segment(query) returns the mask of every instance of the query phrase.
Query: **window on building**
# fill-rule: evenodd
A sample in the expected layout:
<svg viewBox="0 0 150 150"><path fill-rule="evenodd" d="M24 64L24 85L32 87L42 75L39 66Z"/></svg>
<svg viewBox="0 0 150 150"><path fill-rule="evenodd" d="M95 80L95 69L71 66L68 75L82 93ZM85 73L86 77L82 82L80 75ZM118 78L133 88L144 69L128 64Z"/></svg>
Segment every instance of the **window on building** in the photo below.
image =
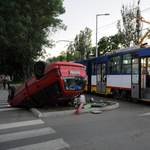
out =
<svg viewBox="0 0 150 150"><path fill-rule="evenodd" d="M111 74L119 74L120 72L120 55L117 56L109 57L108 62L108 73Z"/></svg>
<svg viewBox="0 0 150 150"><path fill-rule="evenodd" d="M138 53L132 53L128 54L124 54L122 60L122 73L126 74L130 74L131 72L131 59L133 58L137 58L138 57Z"/></svg>
<svg viewBox="0 0 150 150"><path fill-rule="evenodd" d="M93 60L92 69L92 74L96 74L96 60Z"/></svg>

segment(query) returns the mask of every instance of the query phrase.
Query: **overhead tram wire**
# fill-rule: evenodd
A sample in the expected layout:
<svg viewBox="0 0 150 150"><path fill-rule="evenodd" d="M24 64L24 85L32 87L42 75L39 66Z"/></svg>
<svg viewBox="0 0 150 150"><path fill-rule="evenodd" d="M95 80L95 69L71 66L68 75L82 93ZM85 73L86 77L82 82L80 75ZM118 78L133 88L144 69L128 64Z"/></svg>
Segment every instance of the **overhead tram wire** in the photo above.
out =
<svg viewBox="0 0 150 150"><path fill-rule="evenodd" d="M144 13L148 11L150 11L149 9L150 9L150 7L145 9L140 12Z"/></svg>
<svg viewBox="0 0 150 150"><path fill-rule="evenodd" d="M101 29L114 24L118 22L116 21L114 22L109 24L105 26L99 28L97 29ZM92 30L92 32L97 30L95 29L96 30Z"/></svg>
<svg viewBox="0 0 150 150"><path fill-rule="evenodd" d="M106 27L109 26L111 27L109 27L103 30L99 31L100 32L101 32L107 29L112 27L113 26L115 26L113 25L111 24L113 24L117 25L114 23L116 23L120 20L116 21L112 23L102 27L98 28L98 30ZM150 7L148 8L147 8L141 11L141 13L144 13L150 11ZM95 31L97 30L93 30L91 31ZM112 26L111 26L109 25L112 25Z"/></svg>
<svg viewBox="0 0 150 150"><path fill-rule="evenodd" d="M116 25L115 23L117 23L118 21L113 22L105 26L98 28L98 31L99 29L106 28L107 28L98 32L101 32L107 29L110 28L115 25ZM150 7L149 7L141 11L141 13L146 13L146 12L150 11ZM53 53L53 54L63 49L65 46L59 49L60 49ZM72 30L79 30L79 29L72 29ZM92 32L94 31L95 32L96 31L96 29L95 30L92 30ZM110 26L110 27L106 28L107 26ZM94 34L92 34L93 36ZM145 30L145 29L142 29ZM121 20L121 19L120 19ZM113 24L114 24L114 25ZM111 26L112 25L112 26ZM71 29L71 28L70 28ZM96 33L95 33L96 34ZM67 46L67 45L66 45Z"/></svg>
<svg viewBox="0 0 150 150"><path fill-rule="evenodd" d="M147 8L141 11L141 13L144 13L150 11L150 7L148 8ZM100 29L104 28L110 25L118 22L117 20L116 22L114 22L105 26L104 26L98 29ZM98 33L103 31L107 29L113 27L111 26L107 28L98 32ZM95 31L94 29L93 31ZM114 26L114 25L113 24L113 26Z"/></svg>
<svg viewBox="0 0 150 150"><path fill-rule="evenodd" d="M64 48L66 51L65 47L69 45L67 43L66 45L52 53L50 54L54 54L58 52L58 51L62 51ZM71 42L71 40L74 40L72 39L67 40Z"/></svg>

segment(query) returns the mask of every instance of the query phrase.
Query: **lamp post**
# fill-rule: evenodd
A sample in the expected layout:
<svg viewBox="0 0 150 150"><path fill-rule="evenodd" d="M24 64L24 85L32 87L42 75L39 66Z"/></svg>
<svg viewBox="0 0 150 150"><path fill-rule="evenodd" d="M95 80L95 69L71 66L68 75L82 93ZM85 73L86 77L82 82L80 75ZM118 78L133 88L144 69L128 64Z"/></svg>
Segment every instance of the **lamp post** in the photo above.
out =
<svg viewBox="0 0 150 150"><path fill-rule="evenodd" d="M109 15L108 13L105 14L97 14L96 17L96 57L98 57L97 42L97 26L98 22L97 24L98 16Z"/></svg>

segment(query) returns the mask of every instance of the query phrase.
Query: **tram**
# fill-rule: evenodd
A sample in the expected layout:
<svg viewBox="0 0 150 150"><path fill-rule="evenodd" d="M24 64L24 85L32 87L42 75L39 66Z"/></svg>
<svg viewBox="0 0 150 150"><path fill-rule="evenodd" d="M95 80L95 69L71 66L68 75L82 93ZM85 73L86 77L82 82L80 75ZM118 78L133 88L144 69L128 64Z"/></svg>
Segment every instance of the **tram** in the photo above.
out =
<svg viewBox="0 0 150 150"><path fill-rule="evenodd" d="M86 73L88 77L88 82L85 91L108 95L108 94L112 94L115 99L119 99L125 97L129 99L132 99L135 103L139 100L146 101L150 102L150 47L146 46L144 44L140 45L139 45L128 48L123 49L115 50L110 53L106 53L105 56L94 58L88 60L84 60L76 62L84 65L86 69Z"/></svg>

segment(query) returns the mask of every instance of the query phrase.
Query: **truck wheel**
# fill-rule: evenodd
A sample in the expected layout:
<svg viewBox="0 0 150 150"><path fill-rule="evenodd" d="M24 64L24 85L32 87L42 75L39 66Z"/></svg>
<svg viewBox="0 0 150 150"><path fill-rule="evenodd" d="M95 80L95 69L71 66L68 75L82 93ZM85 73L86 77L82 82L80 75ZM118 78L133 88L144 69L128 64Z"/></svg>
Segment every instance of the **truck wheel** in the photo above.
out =
<svg viewBox="0 0 150 150"><path fill-rule="evenodd" d="M14 98L15 88L16 90L15 86L10 86L8 90L9 96L11 100Z"/></svg>
<svg viewBox="0 0 150 150"><path fill-rule="evenodd" d="M47 63L43 61L40 61L36 63L34 67L34 70L37 81L38 80L44 76L45 66L47 66Z"/></svg>

